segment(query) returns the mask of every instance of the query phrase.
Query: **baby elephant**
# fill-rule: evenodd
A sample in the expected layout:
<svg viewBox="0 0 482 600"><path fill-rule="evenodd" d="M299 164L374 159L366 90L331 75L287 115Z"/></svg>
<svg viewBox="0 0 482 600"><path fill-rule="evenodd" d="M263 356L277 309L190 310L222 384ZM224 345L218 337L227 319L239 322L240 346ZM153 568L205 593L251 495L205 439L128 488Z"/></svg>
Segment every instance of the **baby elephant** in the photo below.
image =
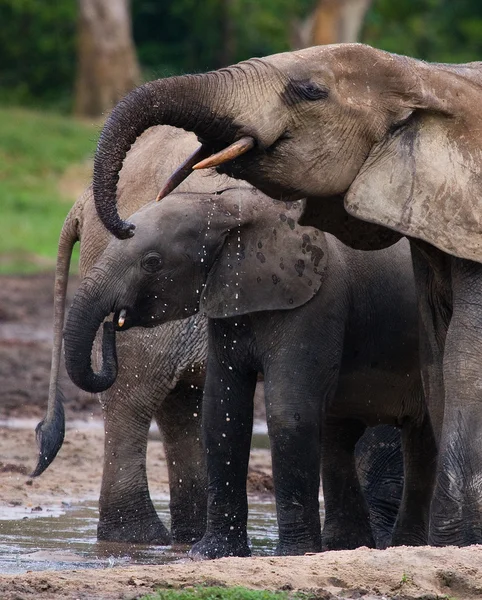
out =
<svg viewBox="0 0 482 600"><path fill-rule="evenodd" d="M208 317L208 360L203 403L203 426L208 468L208 520L206 535L192 548L192 554L205 558L248 555L246 479L252 427L254 389L258 371L264 374L268 430L271 444L279 533L279 554L293 554L374 544L368 513L355 470L354 447L367 426L385 423L402 427L405 485L392 544L426 544L428 514L435 466L435 446L424 402L419 374L415 295L409 247L405 240L387 249L368 253L347 248L330 235L297 224L301 205L273 201L254 189L229 189L217 194L172 194L160 204L148 204L131 217L137 228L135 237L124 241L112 240L77 292L68 316L64 333L67 370L75 382L100 381L101 387L113 384L117 373L115 345L116 330L153 326L203 311ZM115 320L104 324L103 363L100 373L93 373L89 354L98 327L111 312ZM322 537L319 512L320 462L322 469L326 516Z"/></svg>

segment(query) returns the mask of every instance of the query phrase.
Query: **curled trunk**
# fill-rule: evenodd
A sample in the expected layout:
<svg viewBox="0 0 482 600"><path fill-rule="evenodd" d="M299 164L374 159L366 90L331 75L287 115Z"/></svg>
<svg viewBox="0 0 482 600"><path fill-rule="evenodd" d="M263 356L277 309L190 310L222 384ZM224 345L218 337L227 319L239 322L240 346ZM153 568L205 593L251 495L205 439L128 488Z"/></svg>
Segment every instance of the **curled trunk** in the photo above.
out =
<svg viewBox="0 0 482 600"><path fill-rule="evenodd" d="M145 130L153 126L165 124L182 128L212 142L229 139L236 134L228 113L230 105L228 89L231 83L231 75L227 69L202 75L189 75L150 82L132 91L114 108L105 125L99 140L94 161L93 188L96 207L99 217L107 229L118 238L126 238L133 235L134 225L122 220L118 213L116 203L116 188L123 161L130 147Z"/></svg>
<svg viewBox="0 0 482 600"><path fill-rule="evenodd" d="M103 296L99 286L90 278L85 278L76 294L69 312L64 331L65 361L68 374L74 383L80 388L88 392L95 393L103 392L114 384L117 376L117 360L115 338L115 330L112 322L105 322L103 328L102 359L102 366L99 372L93 372L91 356L94 342L98 330L105 317L111 312L111 307Z"/></svg>

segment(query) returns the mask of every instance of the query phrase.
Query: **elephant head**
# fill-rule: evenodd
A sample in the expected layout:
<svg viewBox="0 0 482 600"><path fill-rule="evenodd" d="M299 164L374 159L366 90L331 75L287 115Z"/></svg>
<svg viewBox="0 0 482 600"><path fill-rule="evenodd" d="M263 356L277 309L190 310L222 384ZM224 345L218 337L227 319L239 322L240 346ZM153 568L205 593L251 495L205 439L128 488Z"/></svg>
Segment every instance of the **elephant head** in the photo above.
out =
<svg viewBox="0 0 482 600"><path fill-rule="evenodd" d="M94 193L99 216L110 231L120 237L132 234L132 226L119 219L115 205L117 176L126 152L139 134L154 124L166 123L195 132L203 143L199 156L220 150L220 155L204 159L197 167L218 165L218 170L246 180L273 197L294 199L308 197L304 221L323 226L318 220L328 207L344 202L345 209L334 220L355 217L428 242L453 255L482 262L482 245L480 221L482 196L482 115L479 108L482 86L482 63L455 65L431 64L354 43L317 47L245 61L234 66L201 75L170 78L145 84L121 100L107 121L99 141L94 168Z"/></svg>
<svg viewBox="0 0 482 600"><path fill-rule="evenodd" d="M320 287L326 268L326 241L324 235L314 228L301 226L295 223L300 213L300 203L285 203L268 198L256 190L248 188L233 188L217 194L174 193L160 204L150 203L130 217L140 234L123 241L112 239L75 294L66 322L64 335L67 372L76 384L87 391L101 391L114 383L116 374L114 329L122 331L136 326L150 327L192 315L201 309L210 317L230 317L263 310L292 309L310 300ZM113 312L113 322L104 324L104 363L99 374L93 373L90 358L94 339L101 322Z"/></svg>

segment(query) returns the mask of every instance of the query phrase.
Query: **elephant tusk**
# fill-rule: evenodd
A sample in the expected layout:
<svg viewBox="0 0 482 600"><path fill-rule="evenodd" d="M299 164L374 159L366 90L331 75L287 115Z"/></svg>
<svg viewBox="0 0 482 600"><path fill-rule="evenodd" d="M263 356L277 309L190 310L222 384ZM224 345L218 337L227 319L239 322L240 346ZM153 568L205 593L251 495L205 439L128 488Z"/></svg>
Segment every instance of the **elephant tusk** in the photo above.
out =
<svg viewBox="0 0 482 600"><path fill-rule="evenodd" d="M221 165L238 157L245 153L254 147L255 141L253 137L249 136L245 136L219 152L218 152L199 162L193 166L193 170L204 169Z"/></svg>
<svg viewBox="0 0 482 600"><path fill-rule="evenodd" d="M209 146L203 144L192 154L173 172L164 185L157 196L155 201L160 201L182 183L192 172L193 166L212 154Z"/></svg>
<svg viewBox="0 0 482 600"><path fill-rule="evenodd" d="M122 328L125 322L126 318L126 310L124 309L122 309L119 314L118 321L118 325L121 329Z"/></svg>
<svg viewBox="0 0 482 600"><path fill-rule="evenodd" d="M212 154L209 145L203 144L180 165L170 176L156 197L156 201L160 201L170 193L177 187L191 174L192 170L204 169L216 166L233 159L243 154L255 146L255 139L249 136L245 136L218 153Z"/></svg>

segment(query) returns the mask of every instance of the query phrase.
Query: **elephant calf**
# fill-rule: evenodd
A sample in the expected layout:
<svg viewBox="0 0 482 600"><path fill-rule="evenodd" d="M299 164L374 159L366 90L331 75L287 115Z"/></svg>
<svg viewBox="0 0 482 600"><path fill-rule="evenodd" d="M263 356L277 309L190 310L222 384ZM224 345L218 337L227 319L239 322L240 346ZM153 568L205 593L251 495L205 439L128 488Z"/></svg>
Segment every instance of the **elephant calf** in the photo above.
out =
<svg viewBox="0 0 482 600"><path fill-rule="evenodd" d="M251 437L254 389L258 371L264 374L268 430L271 444L279 529L279 554L294 554L374 543L367 508L355 471L354 447L367 426L388 423L402 428L405 477L403 497L391 543L398 544L426 544L429 506L434 476L435 447L423 397L419 373L415 295L409 250L406 241L373 253L349 249L329 235L297 224L301 207L272 200L253 189L227 189L216 194L172 194L160 204L148 204L131 217L138 230L132 239L111 241L76 293L65 327L66 366L71 377L81 388L86 382L99 382L100 389L112 384L116 376L116 331L161 324L204 312L208 317L208 362L203 401L203 431L207 454L208 492L207 532L191 551L200 557L248 556L246 479ZM104 325L103 364L99 374L91 371L90 350L98 327L111 312L115 320ZM326 516L322 537L318 504L321 462Z"/></svg>

